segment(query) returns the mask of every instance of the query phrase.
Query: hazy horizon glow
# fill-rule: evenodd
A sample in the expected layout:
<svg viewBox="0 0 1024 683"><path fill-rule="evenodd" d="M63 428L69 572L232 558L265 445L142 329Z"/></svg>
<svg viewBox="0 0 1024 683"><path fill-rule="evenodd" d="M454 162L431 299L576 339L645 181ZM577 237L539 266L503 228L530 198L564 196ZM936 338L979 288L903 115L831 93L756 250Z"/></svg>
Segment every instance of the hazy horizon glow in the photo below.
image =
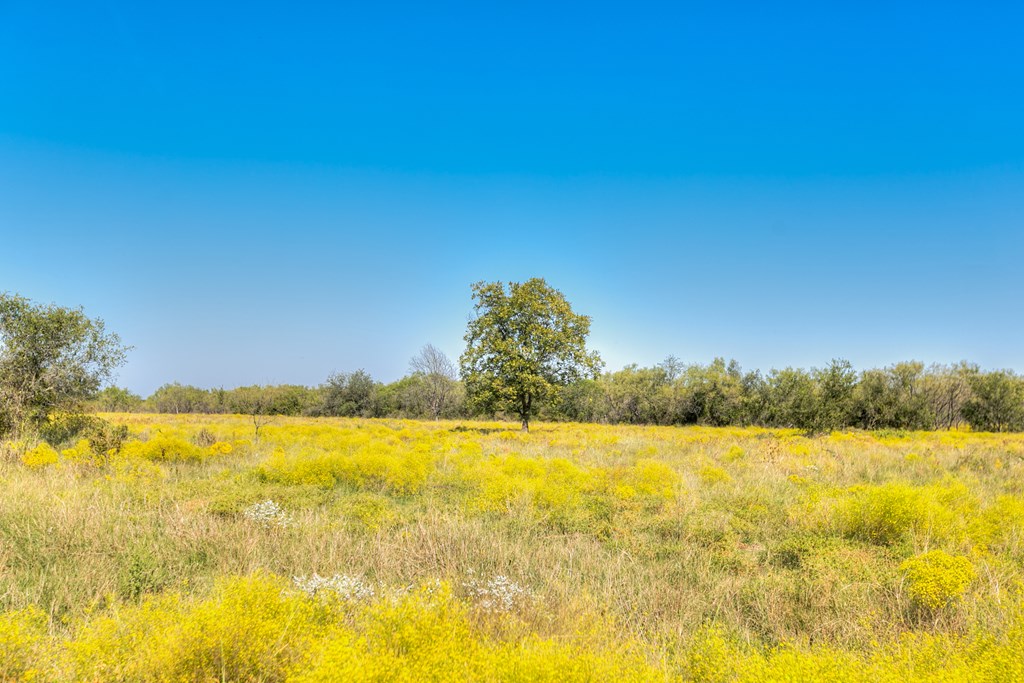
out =
<svg viewBox="0 0 1024 683"><path fill-rule="evenodd" d="M501 11L468 4L301 7L183 3L161 8L102 1L93 6L40 7L15 1L0 9L0 290L85 309L135 347L117 382L145 395L172 380L207 387L273 383L320 384L330 372L364 369L385 382L406 374L410 357L428 341L457 359L471 306L470 282L544 277L593 321L591 340L610 368L654 364L671 354L689 363L734 357L747 368L818 367L838 356L863 369L911 359L1024 370L1024 44L1016 37L1024 7L999 3L963 12L932 5L844 9L801 3L736 11L716 4L639 4L626 15L613 4L523 5Z"/></svg>

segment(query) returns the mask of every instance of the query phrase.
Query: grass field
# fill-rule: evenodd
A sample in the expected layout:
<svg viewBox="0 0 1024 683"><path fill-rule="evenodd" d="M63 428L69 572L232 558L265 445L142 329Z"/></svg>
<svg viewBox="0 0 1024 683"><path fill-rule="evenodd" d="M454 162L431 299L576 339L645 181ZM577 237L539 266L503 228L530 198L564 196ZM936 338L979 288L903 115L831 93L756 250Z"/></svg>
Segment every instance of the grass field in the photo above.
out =
<svg viewBox="0 0 1024 683"><path fill-rule="evenodd" d="M118 450L100 454L86 441L59 451L29 443L7 443L0 471L0 680L265 681L395 680L565 681L1024 680L1024 435L942 433L840 433L810 438L785 430L538 424L528 435L501 423L278 418L259 431L243 416L106 415L107 420L128 426L132 438Z"/></svg>

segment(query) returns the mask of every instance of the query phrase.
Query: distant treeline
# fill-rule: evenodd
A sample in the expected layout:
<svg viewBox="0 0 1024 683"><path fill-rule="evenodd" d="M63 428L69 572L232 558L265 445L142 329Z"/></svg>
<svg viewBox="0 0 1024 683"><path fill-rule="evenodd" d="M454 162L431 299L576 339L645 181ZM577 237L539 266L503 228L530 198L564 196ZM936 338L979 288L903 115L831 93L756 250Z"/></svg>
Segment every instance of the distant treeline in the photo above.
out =
<svg viewBox="0 0 1024 683"><path fill-rule="evenodd" d="M983 431L1024 431L1024 378L1009 370L983 371L968 363L926 366L919 362L903 362L881 369L855 371L849 362L837 359L823 368L744 372L736 362L718 359L707 365L686 365L671 357L655 367L632 366L566 387L558 401L540 411L541 419L587 422L669 425L755 425L825 431L847 428L876 429L945 429L965 425ZM363 370L332 375L319 387L288 385L208 389L167 383L145 399L115 386L98 393L93 405L97 410L173 413L235 413L257 415L279 415L444 418L482 417L469 409L461 383L450 376L417 372L391 383L379 383Z"/></svg>

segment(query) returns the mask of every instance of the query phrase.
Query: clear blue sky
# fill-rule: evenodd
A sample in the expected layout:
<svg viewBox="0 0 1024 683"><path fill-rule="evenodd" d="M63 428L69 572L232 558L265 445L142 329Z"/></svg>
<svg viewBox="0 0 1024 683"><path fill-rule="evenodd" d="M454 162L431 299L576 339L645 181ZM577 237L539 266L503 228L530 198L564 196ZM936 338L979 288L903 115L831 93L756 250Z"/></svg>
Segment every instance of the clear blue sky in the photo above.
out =
<svg viewBox="0 0 1024 683"><path fill-rule="evenodd" d="M143 394L172 380L208 386L287 382L317 384L332 371L364 368L383 381L397 379L418 347L430 341L457 358L471 305L470 282L543 276L593 319L592 342L613 370L629 362L652 365L671 353L691 363L732 356L748 367L815 366L841 356L864 368L907 359L947 362L967 358L988 367L1024 368L1024 7L1019 3L506 3L168 3L46 3L0 0L0 288L40 301L83 306L136 347L118 381Z"/></svg>

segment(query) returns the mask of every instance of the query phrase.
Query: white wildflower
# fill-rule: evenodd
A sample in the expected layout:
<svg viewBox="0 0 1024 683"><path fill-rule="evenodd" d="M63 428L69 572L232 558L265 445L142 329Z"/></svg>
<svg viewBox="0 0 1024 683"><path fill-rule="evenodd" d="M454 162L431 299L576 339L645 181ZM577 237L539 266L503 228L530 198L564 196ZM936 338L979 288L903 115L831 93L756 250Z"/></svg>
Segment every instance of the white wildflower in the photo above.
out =
<svg viewBox="0 0 1024 683"><path fill-rule="evenodd" d="M535 599L534 592L503 575L496 575L485 581L479 580L472 576L473 572L469 571L470 577L467 581L463 582L463 586L473 600L477 608L487 612L509 612L521 608L527 603Z"/></svg>
<svg viewBox="0 0 1024 683"><path fill-rule="evenodd" d="M374 587L359 578L341 574L337 574L331 577L323 577L314 572L311 577L299 576L292 577L296 587L312 597L327 592L331 593L347 601L361 601L373 598L375 594Z"/></svg>
<svg viewBox="0 0 1024 683"><path fill-rule="evenodd" d="M295 523L293 517L282 508L275 502L271 500L267 500L263 502L254 504L246 508L243 513L244 517L266 528L275 527L286 527L291 526Z"/></svg>

